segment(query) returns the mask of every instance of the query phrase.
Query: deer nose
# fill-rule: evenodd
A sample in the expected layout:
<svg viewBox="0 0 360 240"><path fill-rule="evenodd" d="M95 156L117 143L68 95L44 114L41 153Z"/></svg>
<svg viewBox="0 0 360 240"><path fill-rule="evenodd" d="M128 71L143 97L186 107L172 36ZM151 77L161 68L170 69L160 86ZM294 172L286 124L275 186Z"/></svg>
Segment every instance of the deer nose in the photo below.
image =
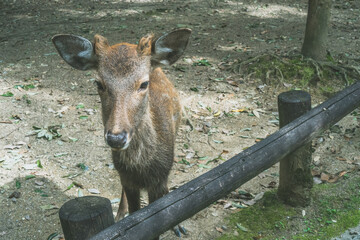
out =
<svg viewBox="0 0 360 240"><path fill-rule="evenodd" d="M114 134L110 131L108 131L105 137L107 144L112 148L120 149L123 150L127 148L128 146L128 134L124 129L122 132L118 134Z"/></svg>

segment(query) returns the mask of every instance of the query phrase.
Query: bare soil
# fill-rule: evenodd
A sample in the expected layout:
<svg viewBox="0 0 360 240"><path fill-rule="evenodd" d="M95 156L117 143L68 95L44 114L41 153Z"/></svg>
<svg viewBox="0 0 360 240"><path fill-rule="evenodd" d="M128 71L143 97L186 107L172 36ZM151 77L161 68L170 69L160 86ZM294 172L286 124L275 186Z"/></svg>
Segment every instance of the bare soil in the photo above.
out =
<svg viewBox="0 0 360 240"><path fill-rule="evenodd" d="M59 239L62 232L57 211L67 201L78 196L94 194L98 190L98 195L117 201L122 191L118 175L111 162L110 151L104 143L100 104L93 82L97 77L95 72L74 70L59 57L51 43L51 36L61 33L71 33L91 39L97 33L107 37L110 43L125 42L135 43L144 35L150 32L158 34L180 27L190 27L193 31L191 42L183 58L165 71L180 93L185 113L192 126L184 121L180 129L176 145L176 157L168 185L173 189L202 174L274 132L278 129L276 100L279 93L290 88L286 85L280 86L263 85L262 79L240 75L227 71L224 66L265 53L281 55L300 50L306 22L307 0L183 1L129 1L13 0L2 0L0 6L0 95L11 92L8 97L0 96L0 239L45 239L53 233L59 233ZM318 172L333 175L343 171L350 171L360 163L359 146L359 118L354 114L344 118L335 129L326 132L314 141L314 167ZM335 0L332 14L328 48L334 58L360 59L360 2L353 0L341 1ZM214 239L222 234L220 228L226 225L225 216L238 209L228 205L235 199L230 195L182 223L188 231L187 239ZM254 195L277 186L279 166L275 165L240 188ZM327 98L312 89L305 89L313 93L313 105L319 104ZM54 139L38 138L34 133L34 126L43 130ZM200 60L207 59L211 66L193 66ZM176 239L172 231L163 234L163 239ZM113 207L115 213L119 204L114 202ZM344 82L335 88L346 87ZM144 193L144 205L147 200Z"/></svg>

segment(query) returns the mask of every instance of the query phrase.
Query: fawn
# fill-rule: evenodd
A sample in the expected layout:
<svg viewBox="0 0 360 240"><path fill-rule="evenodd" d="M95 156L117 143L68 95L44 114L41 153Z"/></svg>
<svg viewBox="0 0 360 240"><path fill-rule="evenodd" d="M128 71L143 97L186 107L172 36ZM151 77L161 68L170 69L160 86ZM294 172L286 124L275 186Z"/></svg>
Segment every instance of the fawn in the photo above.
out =
<svg viewBox="0 0 360 240"><path fill-rule="evenodd" d="M178 94L173 85L164 74L160 65L170 65L177 61L187 47L191 33L191 29L178 29L154 39L154 34L149 34L141 38L138 44L121 43L110 46L106 38L95 34L94 43L80 36L68 35L55 35L52 40L61 57L71 66L76 69L83 70L95 69L98 73L99 79L96 83L101 100L105 142L111 147L113 163L120 176L122 187L122 195L117 214L116 221L124 217L127 211L131 214L140 208L140 189L147 190L150 203L168 193L167 181L174 159L174 147L177 130L181 119L181 108Z"/></svg>

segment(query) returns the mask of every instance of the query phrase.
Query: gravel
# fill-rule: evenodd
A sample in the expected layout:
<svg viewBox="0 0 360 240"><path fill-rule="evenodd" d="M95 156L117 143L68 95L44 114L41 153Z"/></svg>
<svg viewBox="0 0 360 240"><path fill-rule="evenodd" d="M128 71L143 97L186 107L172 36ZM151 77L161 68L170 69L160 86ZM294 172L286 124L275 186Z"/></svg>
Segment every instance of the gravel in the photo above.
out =
<svg viewBox="0 0 360 240"><path fill-rule="evenodd" d="M360 240L360 225L358 226L350 229L346 231L340 236L334 238L331 240Z"/></svg>

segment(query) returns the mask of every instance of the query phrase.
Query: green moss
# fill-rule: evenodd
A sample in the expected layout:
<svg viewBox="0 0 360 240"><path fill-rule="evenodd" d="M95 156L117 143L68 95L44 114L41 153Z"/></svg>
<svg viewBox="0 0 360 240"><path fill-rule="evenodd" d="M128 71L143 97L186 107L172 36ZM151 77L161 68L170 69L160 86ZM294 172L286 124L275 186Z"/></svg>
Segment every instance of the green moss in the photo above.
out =
<svg viewBox="0 0 360 240"><path fill-rule="evenodd" d="M316 185L312 191L312 202L310 206L305 208L292 208L281 203L277 198L276 192L269 192L264 195L263 199L255 205L230 215L227 221L229 222L229 231L218 239L254 239L258 238L265 239L299 239L303 240L320 239L328 239L339 235L347 229L358 225L360 221L360 177L350 175L346 180L344 179L335 184L326 184ZM240 229L239 225L245 227ZM236 230L237 234L233 235ZM303 217L303 210L305 214Z"/></svg>
<svg viewBox="0 0 360 240"><path fill-rule="evenodd" d="M306 86L310 83L311 79L315 77L315 73L316 74L314 69L310 67L306 66L303 66L305 67L301 70L298 71L301 73L301 77L302 77L300 81L300 82L302 86Z"/></svg>
<svg viewBox="0 0 360 240"><path fill-rule="evenodd" d="M258 61L250 65L249 64L248 72L254 72L256 77L267 81L272 80L278 79L288 81L297 81L303 87L309 84L309 83L316 74L315 67L308 63L304 61L299 57L291 59L283 59L275 57L270 55L266 55L258 59Z"/></svg>
<svg viewBox="0 0 360 240"><path fill-rule="evenodd" d="M237 231L240 234L237 236L230 234L222 236L220 239L253 239L253 237L263 236L265 237L261 239L275 239L275 234L272 232L275 231L275 233L284 229L288 229L288 218L292 217L296 215L296 213L294 209L283 204L277 199L276 192L267 192L264 197L261 203L249 208L245 209L238 213L232 215L229 219L230 223ZM241 224L241 226L245 227L248 231L244 231L237 227L237 224Z"/></svg>
<svg viewBox="0 0 360 240"><path fill-rule="evenodd" d="M300 56L290 58L286 58L273 55L264 55L251 62L243 67L245 74L251 74L255 77L262 80L265 83L269 85L278 86L282 83L287 83L292 85L292 88L299 89L305 89L314 85L320 87L320 93L321 93L327 96L332 94L338 90L333 87L335 85L340 88L345 85L345 81L343 79L343 75L326 65L322 66L309 59L305 59ZM349 77L348 78L349 85L354 80ZM339 83L334 84L334 81Z"/></svg>

